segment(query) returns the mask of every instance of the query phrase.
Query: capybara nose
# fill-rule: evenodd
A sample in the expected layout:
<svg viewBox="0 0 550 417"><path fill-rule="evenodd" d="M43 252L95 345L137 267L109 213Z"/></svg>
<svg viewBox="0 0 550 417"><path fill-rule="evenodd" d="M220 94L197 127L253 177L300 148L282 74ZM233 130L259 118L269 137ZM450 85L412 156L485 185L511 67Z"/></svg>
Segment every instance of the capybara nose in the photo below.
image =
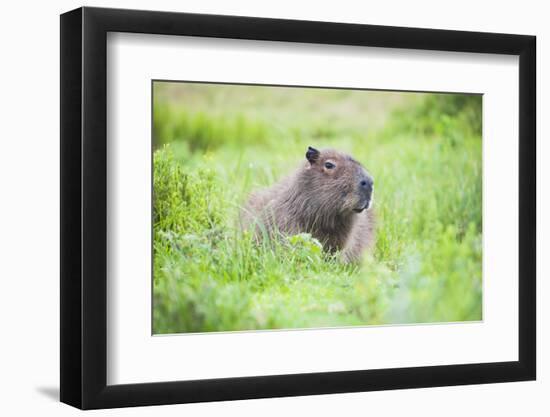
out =
<svg viewBox="0 0 550 417"><path fill-rule="evenodd" d="M373 187L373 182L371 179L365 178L360 181L360 188L365 192L370 195L372 193Z"/></svg>

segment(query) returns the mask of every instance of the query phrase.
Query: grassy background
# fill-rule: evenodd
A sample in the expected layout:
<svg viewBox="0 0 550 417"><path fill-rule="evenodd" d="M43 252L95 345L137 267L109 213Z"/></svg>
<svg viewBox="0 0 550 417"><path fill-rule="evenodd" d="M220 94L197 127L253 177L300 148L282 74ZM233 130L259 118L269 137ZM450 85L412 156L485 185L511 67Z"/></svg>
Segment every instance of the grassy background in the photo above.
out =
<svg viewBox="0 0 550 417"><path fill-rule="evenodd" d="M481 96L218 85L155 82L154 89L154 256L153 333L167 333L478 320L482 318L481 243ZM375 210L378 219L376 246L360 265L344 265L323 253L317 242L306 235L293 236L283 243L256 245L238 226L238 212L251 190L270 185L297 167L309 145L319 148L332 147L348 152L364 164L376 180Z"/></svg>

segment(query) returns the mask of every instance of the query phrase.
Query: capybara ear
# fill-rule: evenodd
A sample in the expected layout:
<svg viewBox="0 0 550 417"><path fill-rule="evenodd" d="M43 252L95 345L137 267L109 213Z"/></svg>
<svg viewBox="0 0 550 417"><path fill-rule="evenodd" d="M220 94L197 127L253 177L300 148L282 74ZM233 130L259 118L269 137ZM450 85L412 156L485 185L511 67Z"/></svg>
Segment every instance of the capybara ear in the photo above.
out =
<svg viewBox="0 0 550 417"><path fill-rule="evenodd" d="M306 159L312 164L316 162L319 159L320 153L318 150L309 146L305 156L306 156Z"/></svg>

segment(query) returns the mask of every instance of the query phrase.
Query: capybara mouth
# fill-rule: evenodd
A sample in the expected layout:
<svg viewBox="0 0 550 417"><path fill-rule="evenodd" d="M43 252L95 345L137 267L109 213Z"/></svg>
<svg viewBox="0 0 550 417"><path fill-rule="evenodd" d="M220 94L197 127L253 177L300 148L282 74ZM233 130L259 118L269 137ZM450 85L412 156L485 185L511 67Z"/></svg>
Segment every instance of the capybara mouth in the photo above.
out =
<svg viewBox="0 0 550 417"><path fill-rule="evenodd" d="M368 200L362 207L358 208L355 208L352 210L356 213L360 213L365 210L367 210L369 209L371 204L371 200Z"/></svg>

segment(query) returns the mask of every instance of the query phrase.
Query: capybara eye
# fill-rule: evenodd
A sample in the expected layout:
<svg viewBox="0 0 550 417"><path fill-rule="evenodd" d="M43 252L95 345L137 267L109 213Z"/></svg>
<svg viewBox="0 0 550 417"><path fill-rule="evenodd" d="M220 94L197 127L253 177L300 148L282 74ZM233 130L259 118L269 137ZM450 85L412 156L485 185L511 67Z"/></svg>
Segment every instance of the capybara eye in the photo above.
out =
<svg viewBox="0 0 550 417"><path fill-rule="evenodd" d="M325 166L326 169L331 169L335 168L335 165L333 163L329 162L325 162L324 166Z"/></svg>

